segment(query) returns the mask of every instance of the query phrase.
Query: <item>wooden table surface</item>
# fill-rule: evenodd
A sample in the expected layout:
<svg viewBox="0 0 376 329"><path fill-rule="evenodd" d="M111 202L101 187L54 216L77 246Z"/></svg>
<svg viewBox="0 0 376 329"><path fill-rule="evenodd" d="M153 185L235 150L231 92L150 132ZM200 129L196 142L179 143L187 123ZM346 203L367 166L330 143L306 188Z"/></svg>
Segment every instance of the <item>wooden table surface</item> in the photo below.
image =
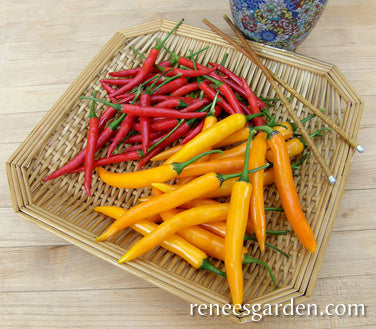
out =
<svg viewBox="0 0 376 329"><path fill-rule="evenodd" d="M212 0L170 1L162 0L116 1L41 1L1 0L0 5L0 150L1 170L0 204L0 328L147 328L151 327L172 328L226 328L238 326L264 328L343 328L376 327L375 304L376 296L375 235L376 191L376 93L376 5L374 0L330 0L320 21L307 40L298 48L298 52L336 65L358 92L365 103L358 139L367 151L363 154L355 154L336 221L313 295L307 302L323 307L329 304L365 304L366 316L270 316L254 324L236 325L219 317L189 316L189 303L111 265L19 218L12 210L4 163L90 60L116 31L162 17L176 21L184 17L187 24L208 28L200 21L205 17L231 35L230 30L221 16L230 14L228 0Z"/></svg>

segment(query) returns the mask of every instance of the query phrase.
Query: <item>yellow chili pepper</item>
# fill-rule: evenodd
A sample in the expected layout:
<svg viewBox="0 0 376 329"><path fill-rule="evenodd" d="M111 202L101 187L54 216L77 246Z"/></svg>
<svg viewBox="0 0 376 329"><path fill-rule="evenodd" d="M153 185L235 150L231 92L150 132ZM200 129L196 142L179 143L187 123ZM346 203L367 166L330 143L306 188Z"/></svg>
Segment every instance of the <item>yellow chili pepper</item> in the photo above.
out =
<svg viewBox="0 0 376 329"><path fill-rule="evenodd" d="M215 198L229 196L230 197L234 182L238 179L233 178L225 181L221 184L221 186L214 190L206 193L201 198ZM178 186L164 183L152 183L151 185L156 188L162 192L166 193L166 192L175 190ZM263 182L265 186L271 185L274 181L274 172L272 167L264 171L264 177ZM153 197L144 198L144 200L152 198Z"/></svg>
<svg viewBox="0 0 376 329"><path fill-rule="evenodd" d="M182 211L171 218L165 221L149 234L145 236L134 245L124 256L120 258L119 263L130 261L142 255L157 246L166 238L182 229L193 225L197 225L208 222L223 220L227 217L228 208L229 208L228 204L220 204L201 206Z"/></svg>
<svg viewBox="0 0 376 329"><path fill-rule="evenodd" d="M223 180L232 177L228 175L226 176L211 172L193 180L184 185L178 185L176 189L158 196L152 197L147 201L138 204L130 209L117 220L103 233L95 240L99 241L103 241L109 238L118 232L124 229L130 225L146 217L151 216L170 209L176 208L182 204L194 199L201 198L202 195L218 188L221 184Z"/></svg>
<svg viewBox="0 0 376 329"><path fill-rule="evenodd" d="M185 203L178 207L184 209L188 209L199 206L206 205L214 204L218 204L219 202L212 199L207 198L203 198L201 199L197 199L189 201Z"/></svg>
<svg viewBox="0 0 376 329"><path fill-rule="evenodd" d="M209 114L205 117L204 125L202 131L205 131L216 124L218 121L217 117L213 114L212 115L210 111ZM209 155L205 155L207 156L202 157L197 161L198 163L206 161L208 159ZM210 146L209 148L204 151L207 151L211 149L211 147ZM212 103L215 104L215 102ZM217 95L216 96L217 98Z"/></svg>
<svg viewBox="0 0 376 329"><path fill-rule="evenodd" d="M212 223L207 223L201 224L202 227L211 232L223 238L225 238L226 232L226 221L220 221Z"/></svg>
<svg viewBox="0 0 376 329"><path fill-rule="evenodd" d="M180 236L190 243L206 253L206 254L219 260L224 260L225 250L225 242L224 238L217 235L197 225L196 225L181 229L175 234ZM168 220L177 214L180 210L174 209L163 213L161 215L164 221ZM244 246L243 253L247 253L247 250Z"/></svg>
<svg viewBox="0 0 376 329"><path fill-rule="evenodd" d="M225 265L227 278L232 298L234 309L240 309L243 302L243 296L244 292L242 266L243 257L242 250L250 206L250 201L252 189L252 186L249 182L248 173L249 153L251 141L251 135L247 141L247 145L245 153L244 166L242 173L239 179L234 183L231 195L230 203L227 216L225 242Z"/></svg>
<svg viewBox="0 0 376 329"><path fill-rule="evenodd" d="M153 162L157 161L161 161L166 160L171 157L183 148L184 144L179 144L177 145L169 148L159 153L149 160ZM205 120L204 125L202 131L204 131L210 127L217 123L217 118L213 116L207 116Z"/></svg>
<svg viewBox="0 0 376 329"><path fill-rule="evenodd" d="M164 182L176 177L182 172L184 168L205 155L222 151L214 150L205 152L194 157L185 162L168 164L159 166L152 168L137 171L133 172L117 173L110 172L105 169L101 167L96 168L97 171L102 181L111 186L122 188L138 188L150 186L151 182Z"/></svg>
<svg viewBox="0 0 376 329"><path fill-rule="evenodd" d="M264 171L261 170L249 175L252 186L252 189L250 205L250 218L262 254L265 248L266 226L266 219L264 205L264 182L263 184ZM250 149L249 160L249 164L248 168L251 169L262 166L265 162L265 157L267 146L266 133L260 132L255 136Z"/></svg>
<svg viewBox="0 0 376 329"><path fill-rule="evenodd" d="M175 154L165 161L166 164L177 162L182 162L187 160L207 149L211 147L231 134L237 131L242 128L246 125L247 120L246 116L242 114L237 113L229 116L219 121L214 125L207 130L203 131L187 143Z"/></svg>
<svg viewBox="0 0 376 329"><path fill-rule="evenodd" d="M209 159L212 160L221 158L232 157L236 157L240 156L244 157L245 150L246 148L247 142L238 145L232 148L228 149L223 152L223 154L213 154L209 156ZM284 122L280 124L283 126L275 126L274 125L273 130L279 131L281 134L286 140L292 137L293 133L292 125L286 122ZM251 129L247 127L247 130ZM248 131L248 136L249 136L249 132Z"/></svg>
<svg viewBox="0 0 376 329"><path fill-rule="evenodd" d="M223 174L237 172L241 171L244 161L244 157L227 157L229 158L211 160L203 162L197 162L185 167L182 171L178 176L178 178L194 176L198 176L212 171Z"/></svg>
<svg viewBox="0 0 376 329"><path fill-rule="evenodd" d="M182 238L176 235L172 235L163 241L162 241L160 245L167 250L176 254L185 260L196 269L208 270L225 277L224 272L218 269L211 264L206 253L188 242ZM142 235L146 235L148 234L158 227L158 225L152 222L146 220L142 220L129 226ZM120 207L110 206L103 206L96 210L99 212L117 220L127 211Z"/></svg>
<svg viewBox="0 0 376 329"><path fill-rule="evenodd" d="M250 127L244 127L223 139L211 147L215 148L225 147L239 142L246 141L249 136ZM171 157L183 148L184 145L179 144L166 150L161 152L151 159L151 161L162 161L167 159ZM293 131L291 124L287 122L283 122L279 124L282 126L276 126L272 129L279 131L284 136L286 140L292 137ZM244 143L239 151L242 150L241 154L244 154L246 143ZM213 156L210 157L213 158Z"/></svg>
<svg viewBox="0 0 376 329"><path fill-rule="evenodd" d="M247 139L248 139L251 127L245 127L230 135L218 143L213 146L215 148L230 146L230 145L235 144L239 142L247 141Z"/></svg>
<svg viewBox="0 0 376 329"><path fill-rule="evenodd" d="M216 189L206 193L202 195L202 198L216 198L221 197L230 196L232 191L233 185L237 180L237 178L233 178L225 181L221 184L221 186ZM162 192L166 193L166 192L175 190L178 186L164 183L152 183L151 185L156 188ZM274 177L273 168L264 171L264 182L265 186L270 185L274 182ZM146 198L151 199L152 197Z"/></svg>
<svg viewBox="0 0 376 329"><path fill-rule="evenodd" d="M169 148L159 153L149 160L154 162L157 161L162 161L167 159L178 152L184 145L185 144L179 144L177 145Z"/></svg>

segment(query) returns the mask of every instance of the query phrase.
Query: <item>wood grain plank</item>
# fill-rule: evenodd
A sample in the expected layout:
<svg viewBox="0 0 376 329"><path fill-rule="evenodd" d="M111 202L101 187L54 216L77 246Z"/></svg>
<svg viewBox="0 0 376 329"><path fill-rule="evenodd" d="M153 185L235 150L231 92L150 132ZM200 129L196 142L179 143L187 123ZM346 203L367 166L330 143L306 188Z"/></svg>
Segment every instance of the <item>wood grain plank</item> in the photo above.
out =
<svg viewBox="0 0 376 329"><path fill-rule="evenodd" d="M191 305L168 293L162 293L161 289L150 287L139 287L124 289L114 286L114 289L80 290L35 291L29 292L0 292L0 306L7 315L7 322L14 327L54 327L59 326L81 328L118 328L122 324L130 328L147 328L151 326L163 328L169 327L180 328L216 328L244 328L245 325L240 326L225 322L219 316L193 316L189 315ZM368 281L376 276L359 278L325 279L319 280L316 292L309 302L304 303L308 308L310 304L316 304L319 311L324 310L329 303L338 304L352 304L357 303L366 305L366 316L299 316L283 315L281 307L278 316L268 316L256 324L258 328L282 328L286 327L313 328L345 328L353 326L372 325L376 324L374 320L368 316L373 310L373 302L376 293L369 293ZM328 298L326 290L335 285L337 296ZM140 299L149 301L142 307L137 303ZM159 307L162 303L169 314L164 314Z"/></svg>

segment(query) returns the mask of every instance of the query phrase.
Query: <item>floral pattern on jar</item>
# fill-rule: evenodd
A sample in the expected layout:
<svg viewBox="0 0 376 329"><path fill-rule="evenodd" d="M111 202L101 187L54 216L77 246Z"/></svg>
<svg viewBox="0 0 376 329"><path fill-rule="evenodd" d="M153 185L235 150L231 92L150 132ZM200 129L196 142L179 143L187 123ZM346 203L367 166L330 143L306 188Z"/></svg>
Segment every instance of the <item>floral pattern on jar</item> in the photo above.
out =
<svg viewBox="0 0 376 329"><path fill-rule="evenodd" d="M230 0L230 7L234 22L239 29L251 40L279 48L294 51L304 40L309 34L319 19L325 7L328 0Z"/></svg>

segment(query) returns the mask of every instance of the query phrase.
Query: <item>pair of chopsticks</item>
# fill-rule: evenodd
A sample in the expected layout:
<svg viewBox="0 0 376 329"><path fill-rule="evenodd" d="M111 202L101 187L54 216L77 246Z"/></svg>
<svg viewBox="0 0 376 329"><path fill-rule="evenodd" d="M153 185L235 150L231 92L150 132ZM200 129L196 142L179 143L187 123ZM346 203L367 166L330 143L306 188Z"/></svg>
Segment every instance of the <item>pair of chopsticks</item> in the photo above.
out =
<svg viewBox="0 0 376 329"><path fill-rule="evenodd" d="M364 148L355 141L355 140L333 121L324 114L279 77L267 69L252 49L241 33L227 16L225 14L224 18L234 32L241 41L244 47L244 48L239 45L232 39L206 19L202 19L204 23L236 49L248 58L259 67L277 94L283 104L292 118L297 127L300 131L308 146L328 178L329 184L335 184L336 178L331 173L330 169L314 143L285 96L278 84L283 87L307 107L316 115L327 124L343 138L348 143L360 153L364 152Z"/></svg>

